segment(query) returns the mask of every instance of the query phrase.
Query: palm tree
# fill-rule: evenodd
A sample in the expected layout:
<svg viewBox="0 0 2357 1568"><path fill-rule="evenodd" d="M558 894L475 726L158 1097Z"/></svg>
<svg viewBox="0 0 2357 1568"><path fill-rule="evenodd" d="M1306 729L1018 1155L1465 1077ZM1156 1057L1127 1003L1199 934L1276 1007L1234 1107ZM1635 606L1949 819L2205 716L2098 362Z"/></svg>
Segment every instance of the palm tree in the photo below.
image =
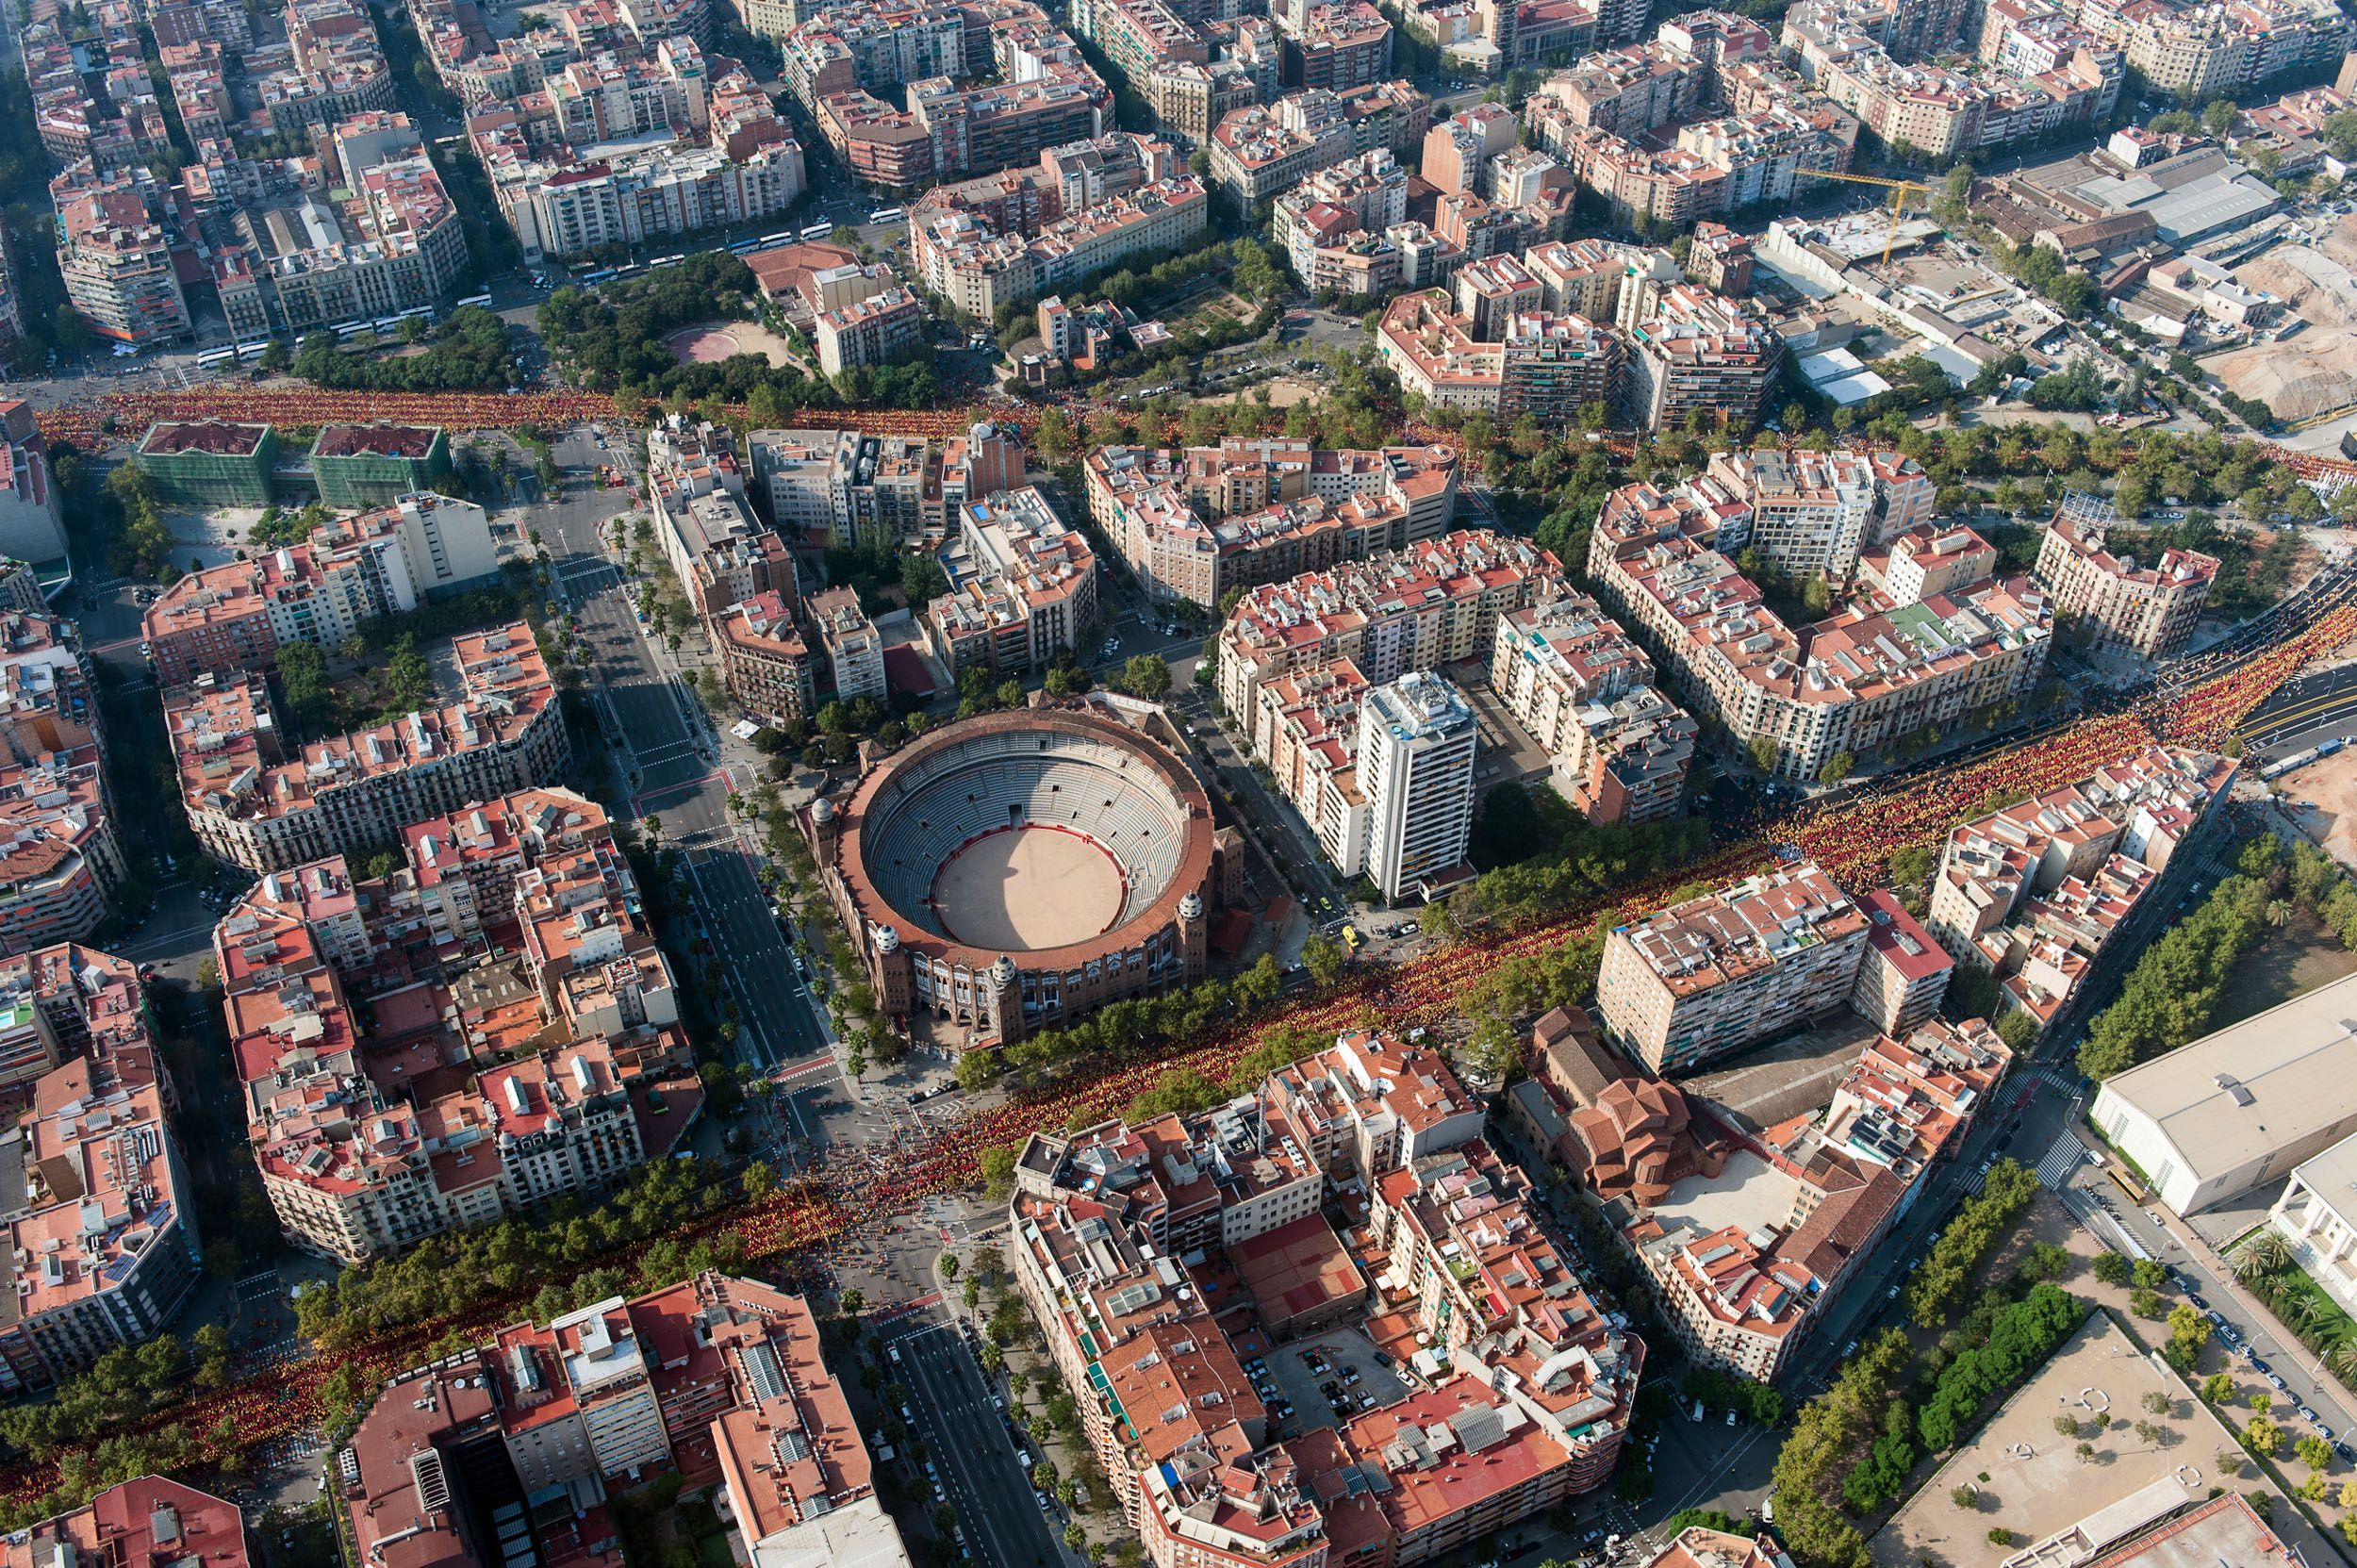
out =
<svg viewBox="0 0 2357 1568"><path fill-rule="evenodd" d="M2262 1231L2245 1246L2236 1256L2234 1269L2237 1278L2247 1283L2253 1279L2281 1273L2291 1264L2289 1246L2280 1233L2268 1229Z"/></svg>
<svg viewBox="0 0 2357 1568"><path fill-rule="evenodd" d="M2357 1335L2340 1340L2325 1356L2325 1364L2331 1373L2345 1383L2357 1381Z"/></svg>
<svg viewBox="0 0 2357 1568"><path fill-rule="evenodd" d="M2270 901L2266 908L2266 917L2270 925L2279 928L2285 926L2291 921L2294 914L2294 907L2288 900L2278 899Z"/></svg>

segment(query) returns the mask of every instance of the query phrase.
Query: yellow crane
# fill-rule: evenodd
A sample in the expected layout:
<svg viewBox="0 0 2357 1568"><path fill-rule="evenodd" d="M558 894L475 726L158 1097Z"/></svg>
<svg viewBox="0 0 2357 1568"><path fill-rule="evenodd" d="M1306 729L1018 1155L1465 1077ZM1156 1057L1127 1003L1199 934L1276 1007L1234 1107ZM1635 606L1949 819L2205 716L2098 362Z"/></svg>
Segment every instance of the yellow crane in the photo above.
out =
<svg viewBox="0 0 2357 1568"><path fill-rule="evenodd" d="M1875 186L1890 190L1891 219L1881 260L1886 267L1895 246L1898 231L1910 193L1929 196L1930 188L1922 183L1803 167L1795 172L1796 178L1809 177Z"/></svg>

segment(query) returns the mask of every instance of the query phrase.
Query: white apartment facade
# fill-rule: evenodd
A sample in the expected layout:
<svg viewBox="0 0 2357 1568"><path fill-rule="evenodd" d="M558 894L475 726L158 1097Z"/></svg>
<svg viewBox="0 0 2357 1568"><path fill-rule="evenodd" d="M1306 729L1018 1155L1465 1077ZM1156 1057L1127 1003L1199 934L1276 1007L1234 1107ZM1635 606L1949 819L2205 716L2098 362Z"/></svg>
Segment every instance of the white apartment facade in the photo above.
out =
<svg viewBox="0 0 2357 1568"><path fill-rule="evenodd" d="M1427 900L1472 874L1466 861L1474 802L1474 766L1476 729L1471 708L1450 682L1436 673L1412 673L1366 692L1360 707L1357 770L1366 803L1366 873L1392 901L1411 895Z"/></svg>

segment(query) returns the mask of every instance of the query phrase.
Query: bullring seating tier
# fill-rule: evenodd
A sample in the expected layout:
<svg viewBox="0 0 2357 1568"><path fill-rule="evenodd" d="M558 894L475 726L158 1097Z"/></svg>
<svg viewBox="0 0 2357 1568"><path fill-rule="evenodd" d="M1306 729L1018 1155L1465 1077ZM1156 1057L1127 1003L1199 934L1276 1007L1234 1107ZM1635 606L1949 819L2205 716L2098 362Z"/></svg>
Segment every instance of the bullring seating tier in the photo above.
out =
<svg viewBox="0 0 2357 1568"><path fill-rule="evenodd" d="M936 935L950 936L930 902L937 873L963 849L987 834L1019 826L1053 827L1074 833L1103 850L1123 871L1125 896L1114 926L1134 917L1156 900L1175 876L1183 847L1184 810L1162 779L1124 751L1085 738L1055 734L1021 733L978 737L972 746L915 760L869 803L862 832L865 862L876 889L899 915Z"/></svg>

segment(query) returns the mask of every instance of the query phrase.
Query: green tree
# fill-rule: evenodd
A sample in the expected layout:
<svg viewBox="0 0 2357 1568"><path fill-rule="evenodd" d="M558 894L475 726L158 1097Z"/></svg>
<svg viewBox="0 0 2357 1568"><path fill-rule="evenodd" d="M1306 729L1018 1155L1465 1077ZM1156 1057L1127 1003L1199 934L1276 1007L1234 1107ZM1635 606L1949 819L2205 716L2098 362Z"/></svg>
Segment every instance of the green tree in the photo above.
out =
<svg viewBox="0 0 2357 1568"><path fill-rule="evenodd" d="M296 640L280 648L275 658L280 685L290 709L307 733L322 738L333 730L334 694L327 679L324 655L316 645Z"/></svg>
<svg viewBox="0 0 2357 1568"><path fill-rule="evenodd" d="M1169 670L1166 662L1159 656L1142 653L1130 657L1126 663L1119 680L1120 687L1129 695L1149 701L1158 701L1167 693L1170 684Z"/></svg>
<svg viewBox="0 0 2357 1568"><path fill-rule="evenodd" d="M1820 772L1820 783L1829 785L1838 784L1849 778L1855 768L1855 758L1849 751L1839 751L1828 758Z"/></svg>

